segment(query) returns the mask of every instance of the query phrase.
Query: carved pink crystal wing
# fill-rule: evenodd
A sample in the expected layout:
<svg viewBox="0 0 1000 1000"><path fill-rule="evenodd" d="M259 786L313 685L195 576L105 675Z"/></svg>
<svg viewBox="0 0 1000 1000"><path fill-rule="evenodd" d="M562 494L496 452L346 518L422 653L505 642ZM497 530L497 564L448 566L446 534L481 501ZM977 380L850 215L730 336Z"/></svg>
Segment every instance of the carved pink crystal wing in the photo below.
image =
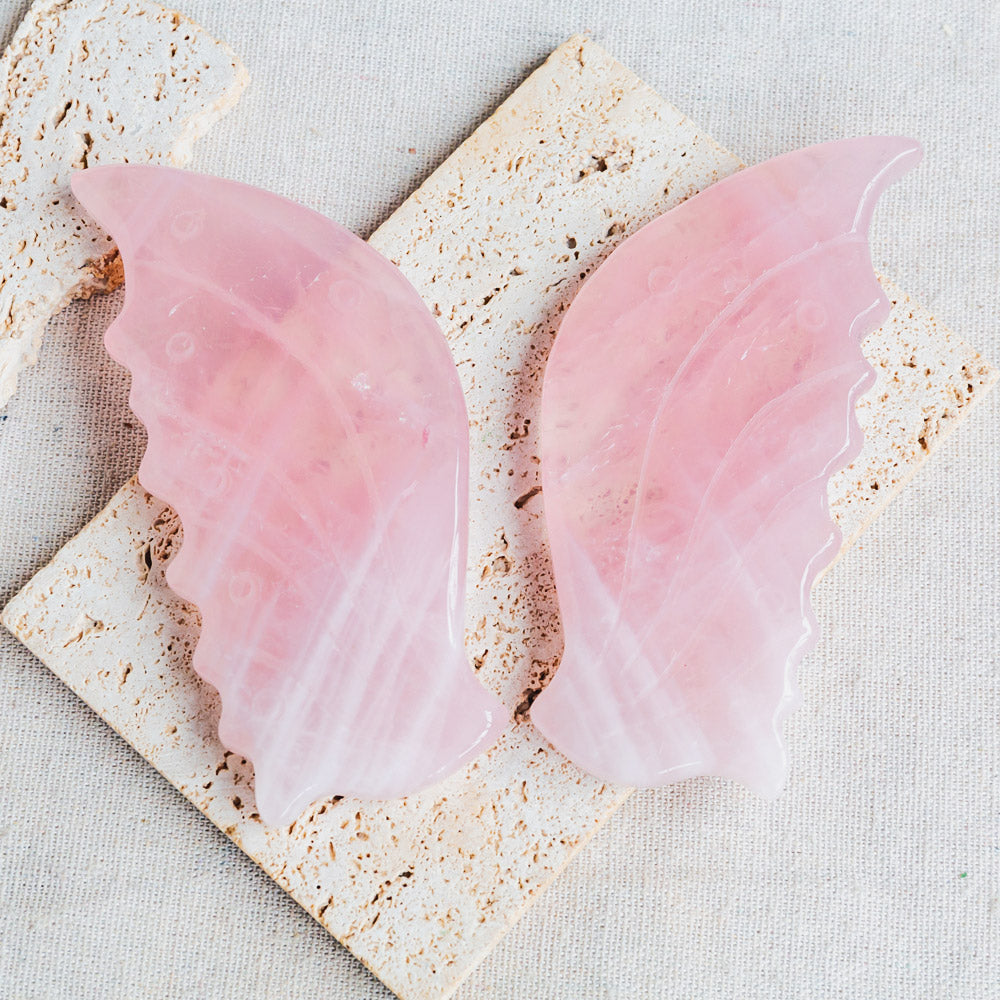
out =
<svg viewBox="0 0 1000 1000"><path fill-rule="evenodd" d="M768 796L779 792L787 771L780 724L795 702L794 668L816 638L808 596L814 579L838 549L839 537L827 510L827 478L861 449L853 403L874 377L860 350L860 339L886 319L890 308L871 267L866 231L879 193L920 159L920 146L909 138L873 137L830 143L790 153L722 181L646 226L622 244L584 285L562 322L545 374L541 421L543 494L566 643L560 669L532 706L532 719L550 741L580 766L605 780L650 787L701 774L727 775Z"/></svg>
<svg viewBox="0 0 1000 1000"><path fill-rule="evenodd" d="M422 300L394 265L344 229L298 204L244 185L158 166L103 166L75 174L73 192L119 244L127 280L124 310L106 334L107 350L133 372L131 404L150 434L138 477L147 489L176 508L184 528L184 544L167 569L167 582L202 611L203 626L193 665L222 695L220 738L226 746L253 761L258 812L270 824L287 824L311 801L335 794L389 799L419 790L450 774L497 738L507 716L499 700L482 687L465 658L463 619L467 538L468 424L461 386L444 338Z"/></svg>

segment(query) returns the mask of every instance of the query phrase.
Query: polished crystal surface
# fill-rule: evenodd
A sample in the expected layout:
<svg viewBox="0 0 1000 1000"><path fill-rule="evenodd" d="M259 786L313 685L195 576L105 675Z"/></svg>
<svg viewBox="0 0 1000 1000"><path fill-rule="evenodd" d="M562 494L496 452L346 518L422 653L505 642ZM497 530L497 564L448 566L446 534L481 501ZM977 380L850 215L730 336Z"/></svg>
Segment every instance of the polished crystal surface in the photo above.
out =
<svg viewBox="0 0 1000 1000"><path fill-rule="evenodd" d="M395 266L350 233L308 209L259 189L159 166L104 166L75 174L73 192L117 242L126 268L125 308L105 336L109 352L133 372L131 404L150 432L139 481L181 515L185 542L166 570L170 587L199 607L204 622L192 665L221 695L220 737L227 747L253 761L257 810L267 824L288 824L312 801L335 794L390 799L420 790L456 770L497 738L507 717L503 705L478 682L465 656L463 619L467 537L468 427L466 409L452 357L432 315Z"/></svg>
<svg viewBox="0 0 1000 1000"><path fill-rule="evenodd" d="M795 667L817 637L808 597L813 580L838 550L839 537L827 509L827 479L861 449L853 404L874 378L859 343L888 316L889 305L872 271L866 231L882 188L920 160L918 143L898 137L867 137L830 143L786 154L720 182L649 224L623 243L585 284L563 319L545 374L541 424L543 494L566 643L559 671L534 703L531 718L556 747L599 778L650 787L701 774L729 776L768 796L780 791L787 770L780 723L796 702Z"/></svg>

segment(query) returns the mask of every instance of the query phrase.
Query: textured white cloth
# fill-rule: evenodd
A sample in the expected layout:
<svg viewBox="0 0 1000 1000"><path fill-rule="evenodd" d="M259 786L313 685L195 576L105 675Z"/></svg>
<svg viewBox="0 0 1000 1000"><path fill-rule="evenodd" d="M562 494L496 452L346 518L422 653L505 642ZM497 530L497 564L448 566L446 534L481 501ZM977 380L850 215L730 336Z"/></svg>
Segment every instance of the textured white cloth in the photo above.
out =
<svg viewBox="0 0 1000 1000"><path fill-rule="evenodd" d="M818 588L814 598L824 637L800 672L805 704L787 728L793 764L789 790L772 805L724 782L702 780L635 796L461 989L463 999L580 1000L874 998L1000 999L1000 475L997 391ZM990 0L939 7L921 1L720 3L602 0L324 3L320 0L184 0L182 10L237 49L254 79L239 108L198 145L194 167L258 184L301 200L365 235L557 44L583 29L749 163L839 134L891 131L918 136L927 146L926 164L882 200L873 234L874 263L994 360L1000 359L998 119L1000 115L1000 17ZM230 998L386 998L387 991L6 632L0 638L0 998ZM119 295L74 306L52 323L42 357L0 419L0 603L5 601L98 510L136 466L145 438L128 409L126 376L105 357L99 337L121 303ZM0 30L8 37L28 4L0 3Z"/></svg>

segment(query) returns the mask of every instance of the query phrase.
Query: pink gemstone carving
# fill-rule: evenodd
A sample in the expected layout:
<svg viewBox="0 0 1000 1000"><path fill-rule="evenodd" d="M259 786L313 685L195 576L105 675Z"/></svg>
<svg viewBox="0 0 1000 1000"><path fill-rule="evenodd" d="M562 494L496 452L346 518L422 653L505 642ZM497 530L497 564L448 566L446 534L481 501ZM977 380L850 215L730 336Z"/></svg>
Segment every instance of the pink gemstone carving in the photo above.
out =
<svg viewBox="0 0 1000 1000"><path fill-rule="evenodd" d="M507 718L501 702L477 681L464 652L468 466L468 418L455 366L435 319L396 267L342 227L293 202L242 184L155 166L102 166L75 174L73 192L118 243L126 270L126 306L106 334L108 351L133 372L131 406L149 430L149 442L138 475L145 488L174 507L182 520L185 542L166 570L170 587L199 607L204 622L192 665L222 696L219 736L226 746L254 762L256 807L266 824L288 824L312 801L336 794L385 799L412 793L443 779L496 740Z"/></svg>
<svg viewBox="0 0 1000 1000"><path fill-rule="evenodd" d="M860 349L860 340L885 320L890 308L872 270L866 232L879 193L920 159L920 146L909 138L871 137L829 143L784 155L718 183L652 222L623 243L584 285L563 320L545 373L540 431L544 501L566 643L560 668L533 705L532 719L546 737L578 765L603 779L646 788L705 773L733 778L768 797L779 793L787 770L780 724L796 702L795 667L817 637L808 597L812 583L837 551L840 540L827 508L827 479L861 450L853 404L874 379Z"/></svg>

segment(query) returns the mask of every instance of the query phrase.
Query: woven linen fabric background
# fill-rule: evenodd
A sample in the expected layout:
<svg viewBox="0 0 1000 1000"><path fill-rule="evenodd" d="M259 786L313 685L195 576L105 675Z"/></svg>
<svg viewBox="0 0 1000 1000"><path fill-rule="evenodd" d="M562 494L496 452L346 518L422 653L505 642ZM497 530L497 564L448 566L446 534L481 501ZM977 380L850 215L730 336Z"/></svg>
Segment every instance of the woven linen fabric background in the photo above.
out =
<svg viewBox="0 0 1000 1000"><path fill-rule="evenodd" d="M861 998L1000 999L1000 514L1000 390L975 414L814 593L823 639L800 670L805 704L787 727L792 766L788 791L773 804L723 781L699 780L633 797L462 988L463 999L583 1000ZM1000 17L991 0L943 5L925 0L720 3L606 0L323 3L318 0L180 0L180 9L235 47L254 79L239 107L198 146L194 166L291 195L366 235L558 44L582 29L749 163L828 137L884 131L911 134L925 142L926 162L882 199L873 231L873 262L991 358L1000 361L999 227ZM0 998L32 998L232 998L386 999L388 992L6 632L0 639ZM104 354L100 336L122 302L118 295L73 306L51 324L42 357L0 419L0 601L5 601L98 511L138 463L145 437L127 408L127 378ZM0 31L8 39L28 4L1 0Z"/></svg>

